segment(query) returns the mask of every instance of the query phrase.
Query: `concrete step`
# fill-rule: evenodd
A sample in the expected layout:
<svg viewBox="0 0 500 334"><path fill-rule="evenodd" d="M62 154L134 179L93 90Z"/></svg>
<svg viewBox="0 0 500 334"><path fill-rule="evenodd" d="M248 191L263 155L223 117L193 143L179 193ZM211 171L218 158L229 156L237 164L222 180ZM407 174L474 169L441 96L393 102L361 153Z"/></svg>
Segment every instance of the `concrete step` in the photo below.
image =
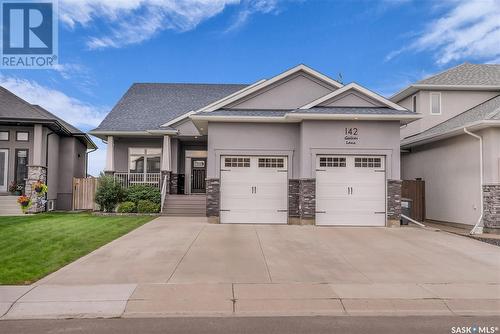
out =
<svg viewBox="0 0 500 334"><path fill-rule="evenodd" d="M194 216L201 217L206 216L206 195L168 195L163 206L163 215L168 216Z"/></svg>
<svg viewBox="0 0 500 334"><path fill-rule="evenodd" d="M13 196L7 195L5 196L0 196L0 216L18 215L22 215L23 213L17 201L18 196Z"/></svg>

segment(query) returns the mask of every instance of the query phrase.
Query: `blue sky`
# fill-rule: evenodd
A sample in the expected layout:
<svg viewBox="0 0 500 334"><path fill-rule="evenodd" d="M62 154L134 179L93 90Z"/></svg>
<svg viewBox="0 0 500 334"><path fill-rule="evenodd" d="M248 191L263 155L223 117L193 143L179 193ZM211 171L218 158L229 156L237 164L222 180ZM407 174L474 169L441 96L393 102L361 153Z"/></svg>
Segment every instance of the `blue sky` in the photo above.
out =
<svg viewBox="0 0 500 334"><path fill-rule="evenodd" d="M387 97L414 81L466 61L476 63L500 63L500 0L466 0L430 1L414 0L357 1L227 0L59 0L59 65L56 70L12 70L0 72L0 84L33 103L39 104L84 130L94 129L133 82L168 82L251 83L277 74L300 63L304 63L337 80L340 72L345 82L355 81ZM103 168L105 149L91 155L90 171L95 174ZM106 147L96 139L100 147Z"/></svg>

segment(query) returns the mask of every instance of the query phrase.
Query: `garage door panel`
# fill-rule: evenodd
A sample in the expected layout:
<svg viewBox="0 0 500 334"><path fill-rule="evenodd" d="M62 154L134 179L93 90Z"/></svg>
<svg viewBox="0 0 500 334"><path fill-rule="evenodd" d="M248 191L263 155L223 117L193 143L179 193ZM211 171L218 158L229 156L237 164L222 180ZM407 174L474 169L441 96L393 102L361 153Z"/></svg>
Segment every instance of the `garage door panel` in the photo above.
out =
<svg viewBox="0 0 500 334"><path fill-rule="evenodd" d="M358 212L354 214L351 212L339 212L334 214L318 214L316 218L318 225L343 226L385 226L385 215L383 214L374 215L370 212Z"/></svg>

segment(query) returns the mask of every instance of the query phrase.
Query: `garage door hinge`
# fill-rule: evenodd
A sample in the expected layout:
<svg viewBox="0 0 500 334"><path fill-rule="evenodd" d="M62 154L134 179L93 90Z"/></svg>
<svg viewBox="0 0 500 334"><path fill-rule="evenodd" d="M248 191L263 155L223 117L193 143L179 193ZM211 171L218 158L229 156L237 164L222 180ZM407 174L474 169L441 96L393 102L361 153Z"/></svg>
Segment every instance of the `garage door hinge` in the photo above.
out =
<svg viewBox="0 0 500 334"><path fill-rule="evenodd" d="M220 169L221 173L223 171L230 171L232 170L224 169Z"/></svg>
<svg viewBox="0 0 500 334"><path fill-rule="evenodd" d="M324 169L316 169L316 171L327 171Z"/></svg>
<svg viewBox="0 0 500 334"><path fill-rule="evenodd" d="M223 209L218 210L221 212L228 212L232 210Z"/></svg>
<svg viewBox="0 0 500 334"><path fill-rule="evenodd" d="M277 210L277 212L288 212L288 210L284 209L286 210Z"/></svg>
<svg viewBox="0 0 500 334"><path fill-rule="evenodd" d="M374 212L374 214L384 214L387 212Z"/></svg>
<svg viewBox="0 0 500 334"><path fill-rule="evenodd" d="M326 213L326 211L315 211L315 213Z"/></svg>
<svg viewBox="0 0 500 334"><path fill-rule="evenodd" d="M277 172L288 172L288 170L277 170Z"/></svg>
<svg viewBox="0 0 500 334"><path fill-rule="evenodd" d="M374 170L374 172L385 172L385 170Z"/></svg>

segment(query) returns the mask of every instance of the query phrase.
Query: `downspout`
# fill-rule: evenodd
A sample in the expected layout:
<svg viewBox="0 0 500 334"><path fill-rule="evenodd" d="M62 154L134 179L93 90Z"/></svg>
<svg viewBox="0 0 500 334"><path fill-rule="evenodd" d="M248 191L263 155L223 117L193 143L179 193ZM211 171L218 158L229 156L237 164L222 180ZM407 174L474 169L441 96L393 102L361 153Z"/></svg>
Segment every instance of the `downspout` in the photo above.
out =
<svg viewBox="0 0 500 334"><path fill-rule="evenodd" d="M85 178L87 178L88 172L88 164L89 154L94 152L99 148L94 148L96 149L93 149L86 151L85 166Z"/></svg>
<svg viewBox="0 0 500 334"><path fill-rule="evenodd" d="M484 211L483 185L484 180L483 163L483 140L481 136L475 134L468 131L466 127L463 128L464 132L469 135L479 140L480 148L480 204L480 216L477 222L469 233L472 235L477 233L478 234L482 233L482 227L480 227L481 224L483 219ZM476 232L477 229L479 229L479 232Z"/></svg>
<svg viewBox="0 0 500 334"><path fill-rule="evenodd" d="M48 170L49 164L48 156L49 146L49 137L54 134L56 134L52 131L51 131L47 133L46 138L46 149L45 156L46 172L46 176L45 184L48 185L48 178L49 174ZM46 192L45 195L45 211L48 211L48 192Z"/></svg>

